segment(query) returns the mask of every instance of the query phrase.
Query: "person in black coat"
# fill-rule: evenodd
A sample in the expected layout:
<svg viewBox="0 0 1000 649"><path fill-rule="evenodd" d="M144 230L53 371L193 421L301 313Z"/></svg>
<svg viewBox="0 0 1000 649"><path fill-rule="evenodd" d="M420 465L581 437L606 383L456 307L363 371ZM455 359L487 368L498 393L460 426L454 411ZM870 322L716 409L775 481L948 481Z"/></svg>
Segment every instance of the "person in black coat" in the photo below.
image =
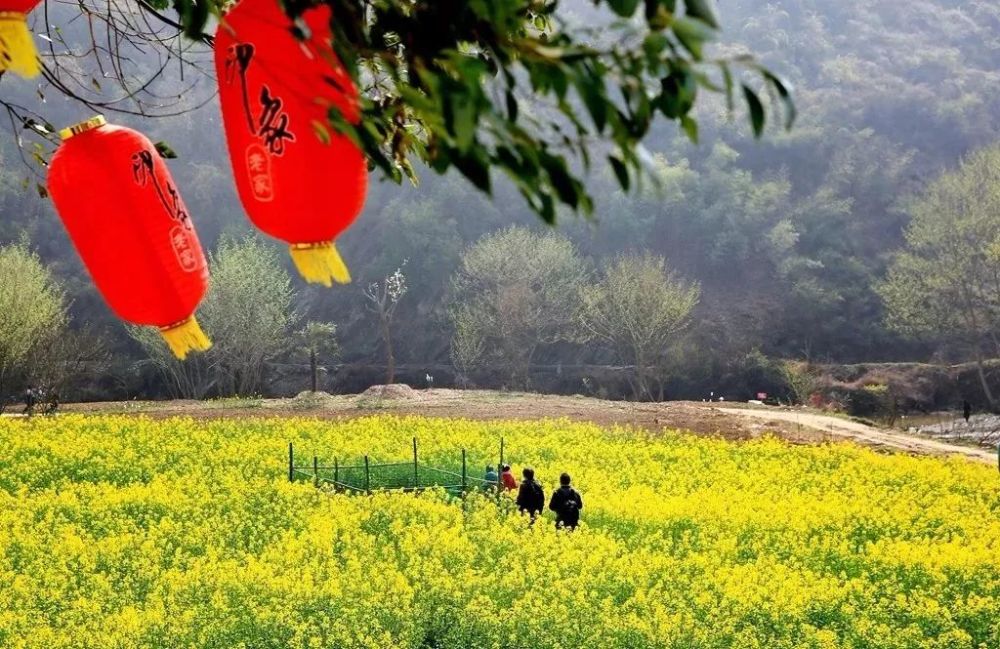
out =
<svg viewBox="0 0 1000 649"><path fill-rule="evenodd" d="M517 506L522 514L527 513L531 516L532 523L535 520L536 516L544 510L545 500L543 487L534 479L534 472L532 468L527 467L522 470L523 479L521 483L516 501Z"/></svg>
<svg viewBox="0 0 1000 649"><path fill-rule="evenodd" d="M560 477L560 488L554 491L548 508L556 513L556 526L574 530L579 522L580 511L583 507L582 498L579 493L571 485L571 476L567 473L563 473Z"/></svg>

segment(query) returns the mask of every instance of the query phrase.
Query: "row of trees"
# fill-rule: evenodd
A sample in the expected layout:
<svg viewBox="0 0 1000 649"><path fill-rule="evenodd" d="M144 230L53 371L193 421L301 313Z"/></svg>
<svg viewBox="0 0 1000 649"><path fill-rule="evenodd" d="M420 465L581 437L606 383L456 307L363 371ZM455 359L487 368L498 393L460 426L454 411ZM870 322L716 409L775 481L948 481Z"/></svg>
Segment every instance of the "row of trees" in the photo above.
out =
<svg viewBox="0 0 1000 649"><path fill-rule="evenodd" d="M956 167L962 155L995 137L1000 113L1000 84L990 82L1000 65L1000 50L981 47L996 37L1000 12L994 3L957 3L953 0L890 0L865 4L807 0L749 0L728 4L721 17L727 52L748 49L794 81L800 118L791 134L772 131L764 140L751 142L743 120L727 120L724 104L707 93L697 105L700 145L692 146L681 131L660 121L645 138L648 168L663 190L653 192L647 175L627 193L620 190L611 161L596 154L585 186L594 203L594 219L579 219L559 210L559 231L597 264L638 249L658 254L702 288L687 348L678 357L689 397L715 388L756 349L767 357L808 359L816 364L914 360L950 363L973 358L971 348L955 345L951 333L912 337L887 326L885 302L879 288L913 211L903 198L917 193L943 170ZM491 168L492 200L471 188L459 174L440 176L418 167L422 177L419 189L372 182L364 215L337 243L361 288L392 274L405 258L408 291L393 315L407 330L392 340L396 365L448 364L452 338L450 278L458 271L464 250L482 236L512 224L536 224L517 187ZM0 243L16 243L26 231L34 249L57 276L72 314L71 330L87 322L113 347L115 380L92 390L94 399L163 391L145 375L129 370L144 353L115 321L93 289L48 201L29 191L15 138L0 136ZM179 157L170 164L207 250L241 226L224 142L211 101L204 111L157 119L109 113L108 118L140 128L154 140L168 140ZM295 309L305 321L336 322L345 362L364 364L381 357L384 348L362 290L323 291L296 284ZM52 100L54 88L4 75L0 101L31 108L43 94L46 120L58 127L82 119L78 104ZM609 363L604 346L557 344L536 352L539 365ZM80 81L68 84L96 103L110 87L93 60L70 58ZM191 88L173 78L173 65L153 90L158 98L183 95L185 106L210 100L211 79ZM49 17L69 44L90 40L86 22L70 20L80 7L49 4ZM604 39L590 2L568 0L559 4L577 23L593 25ZM526 91L518 100L521 122L543 110ZM160 61L135 54L133 68L163 69ZM24 125L14 120L15 136L25 136Z"/></svg>
<svg viewBox="0 0 1000 649"><path fill-rule="evenodd" d="M973 154L956 170L943 175L911 206L912 220L906 232L906 248L894 257L886 279L878 288L886 303L889 325L906 335L942 339L961 354L975 360L983 393L990 407L995 410L1000 406L995 386L991 387L986 371L987 359L1000 359L1000 147L994 147Z"/></svg>
<svg viewBox="0 0 1000 649"><path fill-rule="evenodd" d="M634 366L633 392L637 398L653 399L652 377L663 367L672 337L686 327L699 297L699 288L668 270L664 259L647 253L617 257L596 273L568 239L553 232L538 234L515 227L486 236L467 250L452 283L453 360L465 375L483 366L503 368L512 386L525 387L530 383L530 367L539 346L593 341L604 345L617 362ZM200 398L213 394L251 395L262 392L268 363L284 355L309 363L312 391L318 390L321 365L339 355L334 322L302 321L295 307L295 290L276 250L253 236L243 239L225 238L210 256L212 287L197 315L214 342L210 351L178 362L154 328L126 326L128 333L147 357L143 362L160 372L175 397ZM100 373L108 363L106 346L82 345L68 326L66 294L29 246L23 243L0 248L0 390L31 384L55 391L69 378L80 380L82 372ZM375 317L387 364L387 382L393 382L393 321L396 308L407 291L402 267L379 282L370 283L362 290Z"/></svg>
<svg viewBox="0 0 1000 649"><path fill-rule="evenodd" d="M285 353L309 360L314 391L317 387L321 361L337 356L336 325L325 322L303 322L293 305L294 293L291 280L275 250L254 237L223 240L210 259L213 275L212 287L198 315L213 339L211 351L178 362L154 328L126 326L128 334L141 348L147 360L139 361L157 368L174 397L200 398L210 394L250 395L262 392L267 363ZM24 242L0 248L0 394L12 395L31 385L48 393L60 393L71 383L97 381L109 366L112 352L102 336L70 326L69 305L62 285Z"/></svg>
<svg viewBox="0 0 1000 649"><path fill-rule="evenodd" d="M467 375L480 366L503 367L512 386L526 387L530 380L529 370L540 345L593 342L604 345L617 362L633 366L632 387L636 399L655 399L651 378L662 373L673 338L687 326L701 290L697 284L686 281L668 268L665 259L648 253L620 256L610 260L596 273L568 239L556 233L535 234L524 228L513 227L485 236L465 253L454 279L451 315L454 326L452 358L458 370Z"/></svg>
<svg viewBox="0 0 1000 649"><path fill-rule="evenodd" d="M662 397L662 379L679 337L696 315L702 289L670 269L663 257L646 252L619 255L596 265L564 234L512 227L483 236L461 254L445 300L452 329L450 358L461 375L468 377L482 369L501 370L512 388L529 386L531 367L541 348L590 344L594 356L630 367L633 395L640 400ZM906 232L906 246L896 254L877 290L885 304L887 325L905 336L943 339L959 353L975 358L986 402L996 408L998 397L987 376L988 359L1000 357L1000 146L972 154L958 169L944 174L907 206L913 218ZM309 363L312 389L317 391L322 363L338 355L337 324L303 320L292 281L275 248L254 237L224 237L210 259L214 283L198 315L215 342L212 350L182 364L174 359L155 330L130 326L128 333L178 396L201 397L210 394L255 394L264 389L266 364L284 355ZM0 247L0 392L28 382L58 391L68 377L101 370L108 361L108 346L90 331L70 326L65 290L25 242ZM409 289L402 266L361 291L377 326L374 337L385 353L388 383L394 380L393 324L398 306Z"/></svg>
<svg viewBox="0 0 1000 649"><path fill-rule="evenodd" d="M265 373L270 363L281 357L296 363L308 362L311 392L320 389L320 375L326 363L340 357L336 323L304 319L296 304L296 294L289 274L275 248L250 235L241 239L225 238L210 259L212 287L197 314L213 341L212 349L182 361L176 359L157 332L153 328L128 326L129 335L143 348L149 362L168 380L175 396L201 398L210 394L247 396L264 393L266 386ZM377 336L383 347L387 364L386 382L394 381L392 323L396 307L406 291L406 279L401 268L380 281L370 283L362 289L377 323Z"/></svg>

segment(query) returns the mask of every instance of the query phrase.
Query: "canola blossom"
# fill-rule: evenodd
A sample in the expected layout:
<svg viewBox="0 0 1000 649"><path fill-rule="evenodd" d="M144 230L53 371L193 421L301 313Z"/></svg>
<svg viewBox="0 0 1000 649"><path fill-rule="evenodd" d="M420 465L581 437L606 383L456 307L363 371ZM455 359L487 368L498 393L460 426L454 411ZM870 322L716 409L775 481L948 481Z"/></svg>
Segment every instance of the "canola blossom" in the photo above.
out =
<svg viewBox="0 0 1000 649"><path fill-rule="evenodd" d="M671 433L656 434L556 420L505 423L383 416L331 422L305 419L192 420L115 416L62 416L25 421L0 419L0 647L9 648L484 648L762 648L997 649L1000 645L1000 488L995 468L962 461L885 455L851 445L795 446L770 438L738 443ZM570 471L585 500L581 527L573 534L555 530L550 515L532 527L509 506L475 493L464 502L439 490L354 496L326 493L306 481L287 481L287 443L310 457L407 461L413 436L420 439L422 461L452 469L465 447L473 477L496 458L501 436L516 473L530 463L550 495L561 471Z"/></svg>

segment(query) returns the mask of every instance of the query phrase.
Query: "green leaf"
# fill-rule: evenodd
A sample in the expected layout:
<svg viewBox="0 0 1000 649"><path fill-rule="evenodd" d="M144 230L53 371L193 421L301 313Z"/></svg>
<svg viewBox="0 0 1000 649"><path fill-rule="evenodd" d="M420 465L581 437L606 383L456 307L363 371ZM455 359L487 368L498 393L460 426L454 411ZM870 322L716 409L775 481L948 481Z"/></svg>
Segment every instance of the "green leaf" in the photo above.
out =
<svg viewBox="0 0 1000 649"><path fill-rule="evenodd" d="M581 193L577 182L571 177L566 168L564 159L543 152L540 156L540 161L559 197L560 201L575 209L578 205Z"/></svg>
<svg viewBox="0 0 1000 649"><path fill-rule="evenodd" d="M310 124L315 135L324 145L329 145L331 141L331 136L329 131L325 124L317 120L312 120Z"/></svg>
<svg viewBox="0 0 1000 649"><path fill-rule="evenodd" d="M491 194L491 184L489 171L489 167L486 161L473 153L459 157L454 157L453 161L456 167L475 187L487 194Z"/></svg>
<svg viewBox="0 0 1000 649"><path fill-rule="evenodd" d="M538 211L542 219L549 225L554 225L556 216L555 211L554 202L551 196L547 193L540 193L539 198L541 205Z"/></svg>
<svg viewBox="0 0 1000 649"><path fill-rule="evenodd" d="M666 35L658 32L652 32L646 36L643 42L643 50L647 58L651 63L660 60L662 53L669 47L669 41Z"/></svg>
<svg viewBox="0 0 1000 649"><path fill-rule="evenodd" d="M743 85L743 92L750 114L751 123L755 137L760 137L763 133L766 119L764 108L759 98L755 92L747 86Z"/></svg>
<svg viewBox="0 0 1000 649"><path fill-rule="evenodd" d="M789 83L773 73L767 70L762 68L761 73L764 77L776 91L784 106L785 118L785 126L786 130L790 130L797 118L797 110L792 93L792 89Z"/></svg>
<svg viewBox="0 0 1000 649"><path fill-rule="evenodd" d="M686 17L676 19L673 23L672 30L683 46L688 50L695 59L700 61L703 57L703 44L715 39L715 31L705 23L700 20Z"/></svg>
<svg viewBox="0 0 1000 649"><path fill-rule="evenodd" d="M608 156L608 159L620 185L624 191L628 192L630 185L630 179L629 172L624 162L615 156Z"/></svg>
<svg viewBox="0 0 1000 649"><path fill-rule="evenodd" d="M159 141L154 144L155 148L160 157L166 159L175 159L178 157L176 153L169 144L164 141Z"/></svg>
<svg viewBox="0 0 1000 649"><path fill-rule="evenodd" d="M687 115L681 116L680 123L682 128L692 143L697 144L699 140L699 128L696 120Z"/></svg>
<svg viewBox="0 0 1000 649"><path fill-rule="evenodd" d="M616 14L622 17L631 17L635 12L639 4L639 0L607 0L609 5Z"/></svg>
<svg viewBox="0 0 1000 649"><path fill-rule="evenodd" d="M729 65L724 62L720 62L719 65L723 78L725 96L726 98L727 109L731 114L734 110L734 79Z"/></svg>
<svg viewBox="0 0 1000 649"><path fill-rule="evenodd" d="M607 102L604 96L603 79L584 73L575 76L575 86L589 113L598 132L602 133L607 123Z"/></svg>
<svg viewBox="0 0 1000 649"><path fill-rule="evenodd" d="M645 6L645 15L647 23L651 30L657 31L665 29L669 27L674 17L675 4L674 0L644 0Z"/></svg>
<svg viewBox="0 0 1000 649"><path fill-rule="evenodd" d="M508 119L512 122L516 122L518 117L518 102L512 90L508 88L505 95L506 107L508 115Z"/></svg>
<svg viewBox="0 0 1000 649"><path fill-rule="evenodd" d="M720 26L714 0L685 0L685 4L687 9L687 15L699 19L713 28L718 29Z"/></svg>
<svg viewBox="0 0 1000 649"><path fill-rule="evenodd" d="M688 69L681 67L676 67L669 75L661 80L661 93L656 100L657 106L668 119L677 119L687 114L694 105L697 95L697 82L695 77Z"/></svg>
<svg viewBox="0 0 1000 649"><path fill-rule="evenodd" d="M474 101L468 96L464 97L456 92L448 95L446 104L450 104L453 117L451 128L454 134L456 143L460 151L464 153L469 150L474 141L476 133L476 107Z"/></svg>
<svg viewBox="0 0 1000 649"><path fill-rule="evenodd" d="M173 4L175 9L181 18L180 22L183 27L184 35L188 38L194 40L200 40L204 36L203 31L210 13L209 0L173 0Z"/></svg>

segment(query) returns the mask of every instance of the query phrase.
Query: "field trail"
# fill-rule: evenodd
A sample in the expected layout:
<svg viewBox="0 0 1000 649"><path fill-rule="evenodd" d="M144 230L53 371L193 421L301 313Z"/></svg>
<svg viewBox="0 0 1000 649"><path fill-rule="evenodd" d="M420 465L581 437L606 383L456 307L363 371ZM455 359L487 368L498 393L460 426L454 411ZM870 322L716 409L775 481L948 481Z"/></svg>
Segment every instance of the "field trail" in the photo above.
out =
<svg viewBox="0 0 1000 649"><path fill-rule="evenodd" d="M917 454L948 455L952 454L964 456L970 459L990 463L997 461L994 453L984 449L947 443L885 429L876 428L862 423L810 412L800 412L772 409L724 407L716 409L726 413L746 417L791 423L830 433L835 436L851 440L864 445L890 448Z"/></svg>
<svg viewBox="0 0 1000 649"><path fill-rule="evenodd" d="M287 417L315 417L327 419L348 419L376 414L414 415L477 420L535 420L549 418L563 418L606 426L618 425L633 426L657 432L668 428L737 440L757 438L764 434L773 434L794 443L813 444L844 440L884 450L929 455L958 455L977 462L996 462L995 450L959 445L876 427L810 410L687 401L644 403L605 400L581 395L568 396L479 390L435 389L407 390L369 392L361 395L337 395L304 393L295 398L277 399L226 399L203 401L191 400L66 404L60 412L117 413L125 412L158 417L183 416L199 418Z"/></svg>

